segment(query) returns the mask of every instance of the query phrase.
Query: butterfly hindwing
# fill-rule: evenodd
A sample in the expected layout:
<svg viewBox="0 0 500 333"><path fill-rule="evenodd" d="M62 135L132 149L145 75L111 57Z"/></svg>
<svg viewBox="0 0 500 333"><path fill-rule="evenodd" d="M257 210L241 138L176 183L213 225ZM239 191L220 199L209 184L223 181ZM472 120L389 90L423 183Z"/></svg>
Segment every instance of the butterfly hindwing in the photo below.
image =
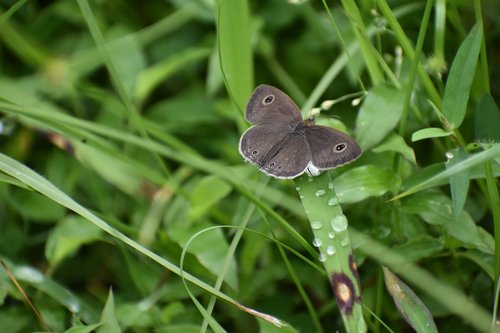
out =
<svg viewBox="0 0 500 333"><path fill-rule="evenodd" d="M334 168L348 163L358 158L362 153L360 146L350 137L346 134L333 128L317 125L311 125L307 127L305 134L311 153L312 164L321 170Z"/></svg>
<svg viewBox="0 0 500 333"><path fill-rule="evenodd" d="M310 155L308 147L305 141L305 137L294 135L293 131L283 126L269 125L259 125L249 128L243 135L240 141L240 152L246 160L258 166L260 170L269 175L279 178L293 178L304 172L310 160Z"/></svg>

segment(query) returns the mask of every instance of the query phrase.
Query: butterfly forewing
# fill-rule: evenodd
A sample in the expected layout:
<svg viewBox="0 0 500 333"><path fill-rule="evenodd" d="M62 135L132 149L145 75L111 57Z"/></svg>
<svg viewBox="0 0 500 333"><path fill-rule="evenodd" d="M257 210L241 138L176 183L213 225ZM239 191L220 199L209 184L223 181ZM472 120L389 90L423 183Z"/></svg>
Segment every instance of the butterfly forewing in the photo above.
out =
<svg viewBox="0 0 500 333"><path fill-rule="evenodd" d="M245 113L245 118L250 122L254 124L260 124L264 123L269 124L293 123L296 124L302 120L300 111L290 97L278 89L274 87L266 85L260 85L255 90L247 106Z"/></svg>
<svg viewBox="0 0 500 333"><path fill-rule="evenodd" d="M305 134L310 152L312 164L321 170L334 168L350 162L358 158L361 154L361 148L352 138L340 131L328 127L317 125L311 125L306 128Z"/></svg>

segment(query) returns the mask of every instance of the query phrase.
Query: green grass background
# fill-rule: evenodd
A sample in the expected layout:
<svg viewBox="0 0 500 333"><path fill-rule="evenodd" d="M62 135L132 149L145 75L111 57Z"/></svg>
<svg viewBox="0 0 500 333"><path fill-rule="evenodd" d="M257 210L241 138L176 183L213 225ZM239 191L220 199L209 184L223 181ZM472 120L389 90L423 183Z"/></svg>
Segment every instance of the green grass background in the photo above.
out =
<svg viewBox="0 0 500 333"><path fill-rule="evenodd" d="M349 0L337 1L234 0L104 1L0 1L0 257L6 265L0 271L0 332L328 332L345 330L324 269L312 242L311 226L292 181L272 180L242 160L237 148L240 135L249 125L242 119L246 103L256 84L273 84L292 96L305 115L328 99L337 101L317 121L345 131L355 137L365 151L358 161L330 173L349 228L361 283L364 316L369 332L410 332L410 325L402 317L429 313L439 332L487 332L496 321L500 259L500 201L497 188L500 171L499 55L500 3L494 0L454 1ZM426 305L403 305L402 315L383 282L385 265L412 289L405 295ZM432 325L418 329L433 333ZM289 325L277 328L278 320Z"/></svg>

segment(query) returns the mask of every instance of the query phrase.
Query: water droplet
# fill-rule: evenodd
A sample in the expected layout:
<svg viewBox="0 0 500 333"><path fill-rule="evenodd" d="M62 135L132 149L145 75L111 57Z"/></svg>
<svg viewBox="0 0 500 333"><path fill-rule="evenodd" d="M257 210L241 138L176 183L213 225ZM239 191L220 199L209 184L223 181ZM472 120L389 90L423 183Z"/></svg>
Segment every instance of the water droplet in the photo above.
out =
<svg viewBox="0 0 500 333"><path fill-rule="evenodd" d="M446 152L445 156L446 156L447 159L451 159L455 157L454 156L452 152Z"/></svg>
<svg viewBox="0 0 500 333"><path fill-rule="evenodd" d="M323 253L320 253L318 257L319 261L322 262L326 262L327 258Z"/></svg>
<svg viewBox="0 0 500 333"><path fill-rule="evenodd" d="M329 199L328 202L328 206L334 206L339 204L339 202L337 198L335 197L333 197Z"/></svg>
<svg viewBox="0 0 500 333"><path fill-rule="evenodd" d="M381 239L382 238L388 237L391 233L391 229L389 227L385 226L378 226L375 231L376 233L377 238Z"/></svg>
<svg viewBox="0 0 500 333"><path fill-rule="evenodd" d="M335 234L333 232L329 232L328 234L328 238L330 239L334 239L335 238Z"/></svg>
<svg viewBox="0 0 500 333"><path fill-rule="evenodd" d="M324 243L320 240L322 239L316 238L314 238L312 242L312 245L316 247L319 247Z"/></svg>
<svg viewBox="0 0 500 333"><path fill-rule="evenodd" d="M297 190L298 192L302 189L301 188L300 186L296 186L295 190L296 188L296 192Z"/></svg>
<svg viewBox="0 0 500 333"><path fill-rule="evenodd" d="M318 230L322 228L323 226L322 222L320 221L314 221L312 222L311 223L311 228L314 230Z"/></svg>
<svg viewBox="0 0 500 333"><path fill-rule="evenodd" d="M348 225L348 222L346 217L344 216L346 215L339 215L332 219L331 224L332 227L335 232L341 232L346 230Z"/></svg>
<svg viewBox="0 0 500 333"><path fill-rule="evenodd" d="M320 189L316 191L315 195L319 197L323 196L324 194L325 196L326 191L324 189Z"/></svg>
<svg viewBox="0 0 500 333"><path fill-rule="evenodd" d="M350 243L350 242L349 238L345 238L341 240L340 243L341 246L344 247L348 246Z"/></svg>
<svg viewBox="0 0 500 333"><path fill-rule="evenodd" d="M302 195L299 195L300 200L301 199L304 199L304 195L300 194Z"/></svg>
<svg viewBox="0 0 500 333"><path fill-rule="evenodd" d="M334 186L333 182L329 182L328 184L328 188L331 190L335 189L334 188Z"/></svg>
<svg viewBox="0 0 500 333"><path fill-rule="evenodd" d="M335 248L331 245L327 247L326 252L329 255L334 255L336 253Z"/></svg>

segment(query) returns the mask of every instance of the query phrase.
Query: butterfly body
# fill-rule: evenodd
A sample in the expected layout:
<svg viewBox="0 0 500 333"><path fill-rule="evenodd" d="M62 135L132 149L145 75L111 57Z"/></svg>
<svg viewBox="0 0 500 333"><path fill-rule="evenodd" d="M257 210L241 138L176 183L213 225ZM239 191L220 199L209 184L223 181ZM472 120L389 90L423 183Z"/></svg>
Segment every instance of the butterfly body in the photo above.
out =
<svg viewBox="0 0 500 333"><path fill-rule="evenodd" d="M340 166L353 161L361 155L361 149L357 143L347 135L337 130L325 126L315 125L313 119L302 120L300 112L296 105L285 93L274 87L266 85L260 85L254 92L248 104L244 117L253 125L241 137L239 147L240 154L249 162L257 166L263 172L278 179L289 179L294 178L307 171L315 175L322 171Z"/></svg>

